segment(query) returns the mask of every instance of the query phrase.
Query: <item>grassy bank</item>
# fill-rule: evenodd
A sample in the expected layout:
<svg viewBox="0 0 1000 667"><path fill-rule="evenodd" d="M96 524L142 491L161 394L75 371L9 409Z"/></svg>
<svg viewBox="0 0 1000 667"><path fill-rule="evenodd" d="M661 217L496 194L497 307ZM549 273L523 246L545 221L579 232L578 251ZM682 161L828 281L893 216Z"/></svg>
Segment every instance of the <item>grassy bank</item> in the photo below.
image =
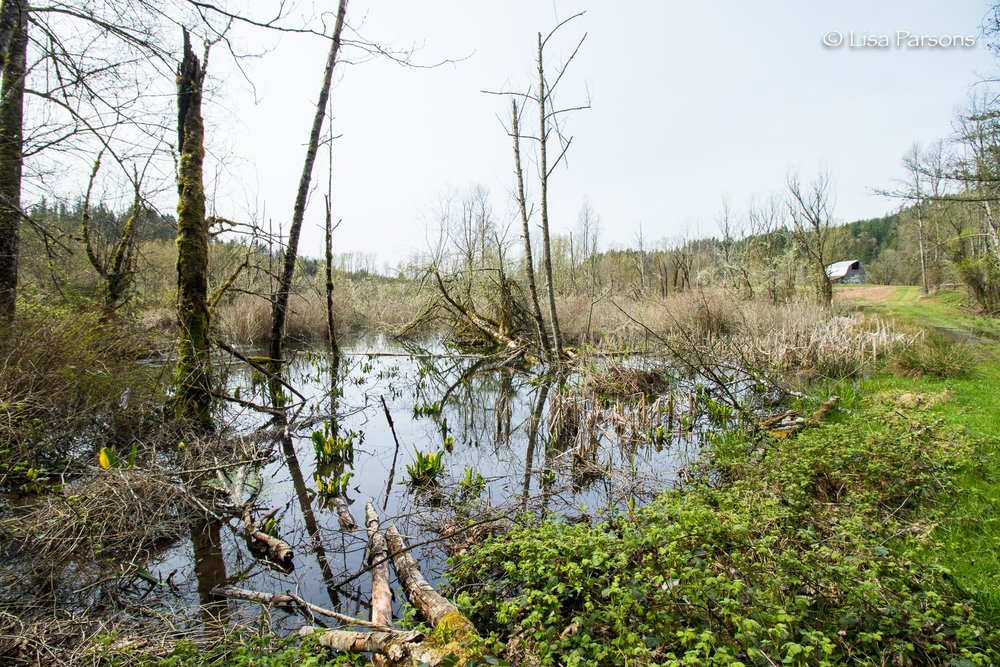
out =
<svg viewBox="0 0 1000 667"><path fill-rule="evenodd" d="M870 378L861 384L859 391L865 393L892 390L927 393L948 397L929 408L933 417L962 427L976 447L955 473L955 492L942 499L934 512L936 527L922 555L927 562L937 562L949 568L961 589L982 606L983 612L1000 627L1000 521L994 509L1000 505L1000 349L1000 320L975 315L963 306L961 293L943 292L925 298L917 287L891 288L886 298L873 301L853 298L853 289L844 289L840 298L874 309L883 317L893 317L914 328L931 327L948 332L971 351L974 361L968 371L957 377L944 378L928 375L914 378L886 373Z"/></svg>
<svg viewBox="0 0 1000 667"><path fill-rule="evenodd" d="M906 288L887 292L864 304L913 328L949 329L962 346L974 346L974 365L934 364L941 348L893 367L907 375L885 371L858 382L820 385L817 391L844 395L837 413L821 424L787 440L735 432L715 440L705 474L682 491L667 491L656 502L593 526L570 524L558 518L526 524L502 538L486 542L456 561L452 580L466 611L501 643L506 657L519 664L819 664L992 664L999 659L997 522L992 510L999 498L996 391L1000 378L995 343L980 339L995 323L964 312L951 294L923 300ZM920 371L924 361L932 371L951 369L957 377L941 378Z"/></svg>

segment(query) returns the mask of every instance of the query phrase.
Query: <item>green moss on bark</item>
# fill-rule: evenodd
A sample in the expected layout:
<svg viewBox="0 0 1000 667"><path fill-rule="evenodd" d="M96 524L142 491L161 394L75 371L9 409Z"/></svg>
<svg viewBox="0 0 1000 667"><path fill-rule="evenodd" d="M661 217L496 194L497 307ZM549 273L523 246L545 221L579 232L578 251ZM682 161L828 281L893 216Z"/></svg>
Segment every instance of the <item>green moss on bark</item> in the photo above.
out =
<svg viewBox="0 0 1000 667"><path fill-rule="evenodd" d="M211 425L211 384L209 374L209 331L210 321L208 303L208 236L203 178L204 144L204 125L201 113L203 70L191 47L189 35L184 31L184 56L178 71L178 143L180 156L178 174L177 277L178 358L176 367L177 407L178 415L206 426Z"/></svg>

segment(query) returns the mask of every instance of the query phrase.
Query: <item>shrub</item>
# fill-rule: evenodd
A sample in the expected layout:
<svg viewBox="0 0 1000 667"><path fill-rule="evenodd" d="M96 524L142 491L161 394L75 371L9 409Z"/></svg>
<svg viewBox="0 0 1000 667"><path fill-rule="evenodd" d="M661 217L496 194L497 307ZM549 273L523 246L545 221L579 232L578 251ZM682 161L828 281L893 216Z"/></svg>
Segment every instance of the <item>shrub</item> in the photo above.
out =
<svg viewBox="0 0 1000 667"><path fill-rule="evenodd" d="M124 445L141 434L147 436L150 419L164 401L156 371L140 364L139 359L150 351L145 336L126 322L106 322L96 313L25 301L20 303L16 321L4 334L0 343L0 447L5 465L0 470L0 486L14 482L21 478L18 470L50 466L76 455L89 456L103 445Z"/></svg>

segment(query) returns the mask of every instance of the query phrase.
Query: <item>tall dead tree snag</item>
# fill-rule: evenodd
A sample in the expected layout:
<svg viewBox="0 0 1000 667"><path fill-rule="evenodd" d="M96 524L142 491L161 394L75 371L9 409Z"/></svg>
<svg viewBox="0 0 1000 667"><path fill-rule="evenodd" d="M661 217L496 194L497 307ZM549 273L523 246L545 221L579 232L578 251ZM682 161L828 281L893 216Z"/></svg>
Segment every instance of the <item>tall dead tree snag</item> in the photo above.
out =
<svg viewBox="0 0 1000 667"><path fill-rule="evenodd" d="M539 347L545 357L551 359L556 356L549 341L541 311L534 268L534 259L531 242L528 207L525 193L523 173L521 161L520 136L520 114L517 98L511 97L511 125L512 131L516 181L517 185L516 195L522 228L522 235L524 258L524 266L531 304L532 316L535 324Z"/></svg>
<svg viewBox="0 0 1000 667"><path fill-rule="evenodd" d="M272 326L269 345L269 354L272 374L277 375L281 371L283 341L289 297L297 256L298 243L301 232L313 169L318 149L330 91L333 71L341 44L341 36L347 9L347 0L340 0L337 16L326 63L302 171L296 196L282 268L276 291L272 296Z"/></svg>
<svg viewBox="0 0 1000 667"><path fill-rule="evenodd" d="M552 329L552 343L555 351L554 360L557 362L563 348L555 298L548 213L548 178L550 174L547 158L547 146L549 135L551 89L547 89L544 67L544 46L548 39L538 32L537 61L538 77L539 145L540 158L539 169L541 226L543 243L543 268L545 272L550 321Z"/></svg>
<svg viewBox="0 0 1000 667"><path fill-rule="evenodd" d="M9 323L14 318L18 281L18 252L21 215L21 201L24 138L23 131L23 120L28 34L28 3L24 0L3 0L0 10L0 55L2 59L2 82L0 86L0 324Z"/></svg>
<svg viewBox="0 0 1000 667"><path fill-rule="evenodd" d="M208 294L208 228L203 177L204 145L204 125L201 108L204 73L201 63L191 48L190 36L185 29L183 58L177 73L178 99L178 141L179 163L178 171L177 260L177 280L178 357L176 369L177 401L178 415L204 425L211 424L211 386L209 374L210 344Z"/></svg>
<svg viewBox="0 0 1000 667"><path fill-rule="evenodd" d="M586 38L586 34L579 40L570 55L561 66L556 68L554 77L550 80L546 73L546 47L555 34L570 21L582 15L582 11L561 22L546 35L538 32L536 56L537 80L530 92L483 92L508 96L512 99L511 125L507 132L514 138L515 170L517 181L516 195L521 218L525 257L525 265L535 324L538 329L539 344L553 363L558 363L564 355L563 342L556 303L551 244L549 206L549 179L566 157L573 138L564 135L562 121L569 112L589 108L589 103L570 107L556 106L554 95L568 68ZM545 280L551 340L544 331L537 292L530 237L528 204L526 198L521 160L521 138L538 142L538 168L540 224L542 237L542 270ZM521 135L521 104L529 102L536 104L538 123L537 134ZM559 152L555 160L550 163L548 150L550 141L554 136L558 141Z"/></svg>

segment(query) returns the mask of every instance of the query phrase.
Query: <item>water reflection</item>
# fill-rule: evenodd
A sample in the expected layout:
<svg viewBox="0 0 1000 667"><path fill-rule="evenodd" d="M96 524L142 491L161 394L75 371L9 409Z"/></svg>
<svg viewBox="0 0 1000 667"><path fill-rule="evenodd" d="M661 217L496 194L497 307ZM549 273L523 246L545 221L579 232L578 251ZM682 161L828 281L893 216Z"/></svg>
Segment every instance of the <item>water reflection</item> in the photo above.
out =
<svg viewBox="0 0 1000 667"><path fill-rule="evenodd" d="M479 515L556 514L596 516L619 509L630 499L647 497L675 481L677 471L697 456L700 429L710 426L696 397L688 410L674 407L688 404L690 391L680 384L661 400L652 395L614 395L596 390L578 376L539 377L521 369L499 367L495 360L451 354L441 345L407 346L379 340L342 348L340 365L332 366L326 354L300 353L287 365L285 381L295 390L266 396L267 385L248 373L230 380L249 401L276 404L302 396L293 413L279 416L268 432L274 433L271 459L258 470L263 481L258 503L275 511L275 531L295 548L295 568L292 572L278 572L250 558L241 540L227 539L218 522L203 522L192 534L194 556L180 544L163 558L159 569L179 568L197 582L190 594L212 618L225 618L230 606L210 594L212 588L228 581L260 591L278 593L292 590L311 601L349 614L364 613L370 584L365 556L365 529L345 524L342 513L370 501L382 510L382 526L398 525L414 549L430 579L444 571L447 545L434 529L458 524L456 515L473 524ZM419 452L443 454L437 494L417 494L407 485L406 470ZM268 419L246 412L232 412L225 417L247 431Z"/></svg>

